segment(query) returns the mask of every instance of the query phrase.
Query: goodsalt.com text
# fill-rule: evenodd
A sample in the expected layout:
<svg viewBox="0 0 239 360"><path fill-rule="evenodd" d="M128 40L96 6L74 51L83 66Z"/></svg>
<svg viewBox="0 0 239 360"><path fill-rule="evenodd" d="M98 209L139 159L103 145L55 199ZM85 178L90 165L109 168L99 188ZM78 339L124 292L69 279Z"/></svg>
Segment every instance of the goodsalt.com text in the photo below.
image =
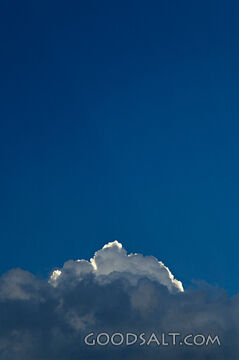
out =
<svg viewBox="0 0 239 360"><path fill-rule="evenodd" d="M149 345L165 346L221 346L221 342L218 335L205 334L188 334L183 336L178 332L171 332L158 334L154 332L150 334L143 333L139 334L131 333L125 333L125 334L118 332L111 334L105 332L97 333L91 332L84 337L84 343L89 346L127 346L137 345L142 346L151 346Z"/></svg>

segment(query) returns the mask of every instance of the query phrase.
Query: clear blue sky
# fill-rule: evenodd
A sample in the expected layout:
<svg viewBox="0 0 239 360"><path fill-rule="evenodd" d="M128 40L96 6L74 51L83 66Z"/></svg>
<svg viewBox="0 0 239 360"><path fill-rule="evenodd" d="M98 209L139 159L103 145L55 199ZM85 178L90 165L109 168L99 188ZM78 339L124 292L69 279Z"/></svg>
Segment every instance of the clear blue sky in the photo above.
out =
<svg viewBox="0 0 239 360"><path fill-rule="evenodd" d="M0 85L0 152L1 156L0 181L0 273L14 267L20 267L45 277L53 266L61 266L67 259L88 258L106 242L118 239L128 251L154 255L166 263L175 274L187 287L192 279L200 279L227 289L232 294L238 292L239 214L239 170L238 166L239 146L238 98L239 88L239 56L238 31L239 6L237 1L178 1L174 0L166 1L12 1L2 0L0 7Z"/></svg>

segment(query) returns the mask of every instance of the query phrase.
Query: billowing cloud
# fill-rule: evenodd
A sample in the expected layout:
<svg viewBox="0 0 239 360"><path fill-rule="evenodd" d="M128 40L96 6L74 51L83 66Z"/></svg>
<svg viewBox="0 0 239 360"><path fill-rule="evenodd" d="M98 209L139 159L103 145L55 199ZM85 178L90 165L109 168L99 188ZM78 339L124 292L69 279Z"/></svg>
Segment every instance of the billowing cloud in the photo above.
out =
<svg viewBox="0 0 239 360"><path fill-rule="evenodd" d="M203 283L199 284L193 289L183 289L181 282L175 279L168 268L154 257L137 254L128 254L121 244L116 241L106 245L89 260L71 260L66 262L62 269L55 269L48 280L39 280L33 275L20 269L11 270L0 278L0 359L9 360L109 360L116 359L136 360L144 359L155 360L161 358L165 360L185 360L189 359L204 360L238 360L239 356L238 336L239 332L239 295L229 298L225 292ZM152 337L152 342L141 346L139 342L129 346L124 343L119 346L89 346L83 341L86 335L92 332L91 341L97 340L97 335L104 332L111 334L120 333L125 335L129 333L138 335L144 333L143 337L150 339L151 334L157 334L160 344ZM179 333L182 338L189 334L219 336L221 347L216 344L206 346L195 345L183 346L162 345L161 333L166 334L171 332Z"/></svg>
<svg viewBox="0 0 239 360"><path fill-rule="evenodd" d="M66 262L62 270L56 270L52 273L50 281L53 286L56 286L69 272L75 274L76 279L80 279L88 274L93 274L99 283L106 282L111 282L113 278L126 278L132 283L136 283L139 278L145 277L167 287L170 292L176 292L183 291L182 283L174 278L170 271L161 261L159 262L155 257L151 256L144 257L140 254L129 254L128 256L126 251L118 241L114 241L107 244L100 250L96 252L94 256L89 262L85 260L70 261Z"/></svg>

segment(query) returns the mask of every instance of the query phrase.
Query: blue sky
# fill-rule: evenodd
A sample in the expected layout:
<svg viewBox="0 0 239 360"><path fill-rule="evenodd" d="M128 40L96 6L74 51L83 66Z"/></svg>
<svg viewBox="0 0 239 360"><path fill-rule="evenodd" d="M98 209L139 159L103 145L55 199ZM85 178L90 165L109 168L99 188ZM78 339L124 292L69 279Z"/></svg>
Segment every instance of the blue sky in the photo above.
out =
<svg viewBox="0 0 239 360"><path fill-rule="evenodd" d="M10 2L3 0L0 6L1 51L0 64L1 97L0 116L0 152L1 156L0 201L0 236L1 242L0 273L14 267L20 267L45 277L54 266L61 266L67 259L88 258L105 243L118 239L128 251L154 255L168 265L175 276L188 287L192 279L201 279L224 288L232 294L238 292L239 184L238 157L239 153L238 94L239 89L238 4L233 1L161 1L72 1Z"/></svg>

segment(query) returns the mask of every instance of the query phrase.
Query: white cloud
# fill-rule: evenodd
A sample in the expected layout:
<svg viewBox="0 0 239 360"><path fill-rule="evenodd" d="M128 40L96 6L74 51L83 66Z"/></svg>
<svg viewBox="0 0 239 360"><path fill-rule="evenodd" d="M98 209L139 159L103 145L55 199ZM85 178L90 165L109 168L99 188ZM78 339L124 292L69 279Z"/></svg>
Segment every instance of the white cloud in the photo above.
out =
<svg viewBox="0 0 239 360"><path fill-rule="evenodd" d="M91 260L68 260L61 269L55 269L52 273L50 279L40 280L28 272L20 269L14 269L3 275L0 280L0 359L9 360L72 360L80 359L87 360L122 360L140 360L144 359L155 360L162 358L166 360L204 359L231 360L238 360L239 348L238 344L239 328L238 316L239 312L239 295L230 299L224 291L207 286L198 285L196 289L183 291L181 283L175 279L167 267L152 256L144 256L140 254L128 254L121 244L115 241L105 245L101 250L97 251ZM180 351L170 347L166 350L161 349L123 348L103 350L98 348L90 349L84 345L83 337L92 331L96 333L105 332L132 332L136 333L147 332L166 332L175 331L184 334L192 333L215 334L219 335L222 343L221 347L195 348L180 348Z"/></svg>
<svg viewBox="0 0 239 360"><path fill-rule="evenodd" d="M49 282L55 287L61 280L60 276L61 276L70 269L82 280L82 276L92 273L95 275L98 281L110 282L112 278L121 277L125 277L130 281L135 283L140 277L145 277L158 282L162 285L166 286L170 292L182 292L183 288L182 283L174 278L174 277L168 268L163 263L152 256L144 256L136 253L128 255L122 244L116 241L104 245L102 249L96 252L94 256L89 262L85 260L78 260L74 262L72 261L65 263L63 269L53 271ZM113 274L115 276L109 276Z"/></svg>

